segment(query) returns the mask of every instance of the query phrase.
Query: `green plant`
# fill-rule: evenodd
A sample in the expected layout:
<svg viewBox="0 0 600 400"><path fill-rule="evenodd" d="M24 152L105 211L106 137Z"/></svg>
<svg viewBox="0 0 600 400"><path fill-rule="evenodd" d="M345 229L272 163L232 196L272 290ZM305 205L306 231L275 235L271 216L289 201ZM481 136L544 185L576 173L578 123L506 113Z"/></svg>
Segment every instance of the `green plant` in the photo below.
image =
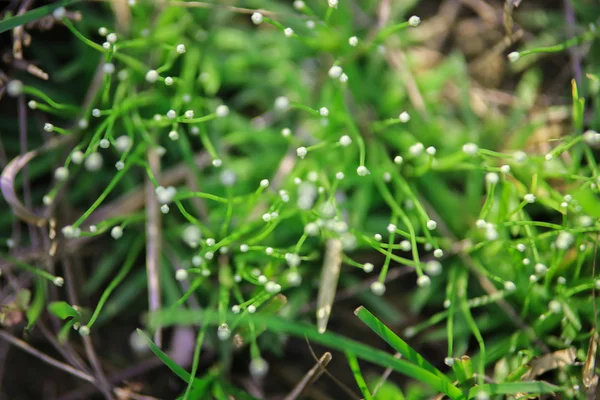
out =
<svg viewBox="0 0 600 400"><path fill-rule="evenodd" d="M125 389L107 381L91 341L109 335L118 318L144 317L143 330L132 331L181 381L180 399L256 398L229 376L241 353L250 358L244 368L258 382L273 373L272 363L285 362L288 335L344 353L353 381L337 382L345 391L364 398L429 398L440 394L456 399L553 394L576 399L595 393L597 332L595 259L599 232L598 193L600 182L594 149L599 145L598 115L597 29L593 26L568 39L538 27L540 16L553 17L558 13L541 9L504 11L509 45L526 29L537 33L541 41L525 41L524 49L503 52L502 64L512 68L515 93L508 104L495 110L473 96L478 88L468 78L472 67L459 52L441 55L434 68L420 69L418 47L429 23L409 12L413 6L392 2L281 2L249 0L246 8L200 2L138 2L116 12L123 29L115 33L93 6L77 4L83 16L79 21L62 8L68 1L2 19L0 33L48 15L70 32L72 62L51 72L59 81L50 85L25 77L6 81L6 94L17 101L19 116L31 115L29 128L10 119L1 129L20 128L20 134L1 135L12 155L27 136L32 150L16 156L2 171L1 189L13 215L0 215L3 233L23 220L30 225L31 236L14 230L2 257L9 295L29 298L9 285L18 277L35 276L33 302L20 301L2 313L25 311L28 332L48 313L65 322L57 335L68 356L71 342L83 340L90 366L69 355L61 369L93 383L108 399ZM540 111L543 69L538 55L559 53L578 45L589 45L584 77L572 81L570 100ZM354 312L367 329L354 340L328 329L330 320L338 320L336 299L342 290L353 290L364 305ZM193 355L185 369L166 349L168 334L188 324L196 329L194 342L183 349ZM554 123L554 111L561 116L561 132L533 149L528 142ZM375 371L365 361L410 378L402 383L373 379ZM582 24L599 8L582 1L573 1ZM441 340L446 351L436 359L418 353L417 348L435 348ZM403 330L398 325L406 316L393 305L400 300L414 318ZM69 86L73 79L87 83L96 65L96 76L86 92ZM399 356L367 344L379 335ZM100 243L92 259L81 250L94 240ZM2 337L33 353L15 335L4 331ZM201 365L205 352L215 353L209 367ZM86 282L82 290L77 289L74 274ZM71 265L74 258L86 261L78 270ZM359 15L378 24L357 23ZM391 291L400 275L406 281ZM49 290L48 279L61 290Z"/></svg>

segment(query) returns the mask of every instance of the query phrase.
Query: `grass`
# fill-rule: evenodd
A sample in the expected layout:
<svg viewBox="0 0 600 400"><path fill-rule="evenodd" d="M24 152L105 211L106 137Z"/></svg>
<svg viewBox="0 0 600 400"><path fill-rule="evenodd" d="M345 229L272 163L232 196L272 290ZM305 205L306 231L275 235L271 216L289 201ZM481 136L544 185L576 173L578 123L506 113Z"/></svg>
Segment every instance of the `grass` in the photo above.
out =
<svg viewBox="0 0 600 400"><path fill-rule="evenodd" d="M556 395L569 399L594 398L596 391L597 305L598 185L597 149L600 142L597 5L577 0L560 10L532 0L506 9L503 2L458 4L455 18L435 2L284 2L257 0L235 4L171 1L163 6L140 0L124 7L69 1L18 11L7 7L0 22L0 32L11 32L17 60L22 29L34 33L41 18L55 25L49 35L35 34L24 55L39 68L30 73L8 66L0 75L2 101L13 114L0 118L0 162L4 212L0 214L0 237L7 245L0 253L1 355L10 343L62 371L60 393L68 397L80 389L107 399L124 393L183 399L311 398L345 396L368 399L434 398L477 399ZM118 371L158 362L182 380L167 386L166 374L141 373L139 386L129 385ZM40 363L32 366L41 383L25 390L8 384L2 395L41 397L48 370ZM0 361L0 381L9 382L17 370L4 370ZM21 366L20 353L11 349L9 361Z"/></svg>

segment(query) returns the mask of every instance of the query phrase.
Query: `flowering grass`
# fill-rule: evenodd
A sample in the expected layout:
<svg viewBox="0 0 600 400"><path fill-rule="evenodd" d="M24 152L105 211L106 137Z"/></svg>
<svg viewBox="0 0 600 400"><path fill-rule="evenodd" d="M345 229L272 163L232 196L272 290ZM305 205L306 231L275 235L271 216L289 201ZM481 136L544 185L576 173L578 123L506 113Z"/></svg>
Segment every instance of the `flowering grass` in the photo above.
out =
<svg viewBox="0 0 600 400"><path fill-rule="evenodd" d="M49 362L25 341L40 328L65 360L49 363L93 385L106 399L130 391L153 395L150 384L137 389L106 377L108 360L98 360L99 347L124 320L131 336L115 335L139 358L156 357L180 379L164 397L187 399L224 398L275 398L293 390L292 399L328 380L333 398L422 398L483 399L557 394L565 398L594 398L597 382L595 363L598 336L595 290L600 288L595 266L599 232L597 146L599 73L594 63L597 33L590 9L599 10L583 1L573 1L577 22L554 31L539 21L563 16L560 11L531 8L499 8L506 31L492 52L515 86L509 90L489 88L472 80L472 63L457 51L425 53L436 19L416 16L411 7L395 2L249 1L246 8L200 2L138 2L115 9L116 23L100 13L106 5L59 3L0 19L0 33L44 17L52 19L71 48L66 61L34 45L30 50L51 73L48 83L17 71L6 81L3 102L17 105L17 116L3 123L2 145L7 155L0 183L7 211L0 215L0 231L7 246L0 252L3 339ZM573 79L561 79L560 95L548 100L543 54L565 63L565 52L579 49ZM312 342L343 362L293 388L322 355L313 353ZM299 378L289 385L279 379L289 369ZM350 315L347 298L362 306ZM85 360L73 348L83 341ZM108 346L107 359L119 353ZM194 340L177 339L188 332Z"/></svg>

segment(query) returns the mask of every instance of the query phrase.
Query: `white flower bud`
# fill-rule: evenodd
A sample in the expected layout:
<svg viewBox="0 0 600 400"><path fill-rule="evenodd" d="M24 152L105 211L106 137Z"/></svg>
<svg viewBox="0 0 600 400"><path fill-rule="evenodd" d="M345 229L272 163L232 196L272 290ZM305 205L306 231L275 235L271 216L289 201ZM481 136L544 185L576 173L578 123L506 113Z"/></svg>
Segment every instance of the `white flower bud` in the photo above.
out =
<svg viewBox="0 0 600 400"><path fill-rule="evenodd" d="M512 52L508 54L508 57L509 61L513 63L518 61L520 58L520 53L518 52Z"/></svg>
<svg viewBox="0 0 600 400"><path fill-rule="evenodd" d="M336 79L340 77L343 71L342 67L341 67L338 65L334 65L329 69L328 74L330 78Z"/></svg>
<svg viewBox="0 0 600 400"><path fill-rule="evenodd" d="M84 162L84 166L87 170L92 172L97 171L101 169L103 165L103 158L101 154L96 152L93 152L86 158Z"/></svg>
<svg viewBox="0 0 600 400"><path fill-rule="evenodd" d="M347 135L342 135L339 140L339 144L344 147L345 147L349 146L352 142L352 139Z"/></svg>
<svg viewBox="0 0 600 400"><path fill-rule="evenodd" d="M407 112L405 111L401 113L398 118L399 118L400 122L405 123L407 123L410 119L410 114Z"/></svg>
<svg viewBox="0 0 600 400"><path fill-rule="evenodd" d="M379 281L376 281L371 284L370 288L372 292L372 293L378 296L382 296L385 292L386 289L385 284Z"/></svg>
<svg viewBox="0 0 600 400"><path fill-rule="evenodd" d="M297 156L302 159L304 159L307 154L308 151L307 151L306 147L300 147L296 149Z"/></svg>
<svg viewBox="0 0 600 400"><path fill-rule="evenodd" d="M159 77L159 75L157 71L155 70L150 70L146 73L145 78L145 80L150 83L153 83L157 81Z"/></svg>
<svg viewBox="0 0 600 400"><path fill-rule="evenodd" d="M529 193L524 196L524 201L527 203L531 204L535 202L536 200L536 199L535 195Z"/></svg>
<svg viewBox="0 0 600 400"><path fill-rule="evenodd" d="M283 32L286 37L292 37L294 33L293 29L289 27L285 28Z"/></svg>
<svg viewBox="0 0 600 400"><path fill-rule="evenodd" d="M216 109L216 111L215 112L217 117L221 118L225 117L229 114L229 110L228 106L224 105L219 105Z"/></svg>
<svg viewBox="0 0 600 400"><path fill-rule="evenodd" d="M370 174L370 172L366 167L361 165L357 169L357 174L360 176L365 176Z"/></svg>
<svg viewBox="0 0 600 400"><path fill-rule="evenodd" d="M186 48L184 44L178 44L176 48L176 52L179 54L184 54L186 52Z"/></svg>
<svg viewBox="0 0 600 400"><path fill-rule="evenodd" d="M252 14L251 19L254 24L257 25L261 24L263 22L263 18L264 18L262 14L258 12L256 12Z"/></svg>
<svg viewBox="0 0 600 400"><path fill-rule="evenodd" d="M422 288L425 287L429 287L431 283L431 279L426 275L421 275L417 280L417 285Z"/></svg>
<svg viewBox="0 0 600 400"><path fill-rule="evenodd" d="M329 111L328 108L324 107L321 107L319 110L319 114L324 117L327 117L329 115Z"/></svg>
<svg viewBox="0 0 600 400"><path fill-rule="evenodd" d="M69 171L67 168L63 167L58 167L55 171L54 175L57 180L60 181L65 181L68 179L69 175Z"/></svg>
<svg viewBox="0 0 600 400"><path fill-rule="evenodd" d="M350 46L355 47L358 45L358 38L355 36L351 36L348 41Z"/></svg>
<svg viewBox="0 0 600 400"><path fill-rule="evenodd" d="M112 228L111 232L111 236L116 240L120 239L123 235L123 231L122 227L118 226L116 226Z"/></svg>
<svg viewBox="0 0 600 400"><path fill-rule="evenodd" d="M411 27L416 27L420 25L421 21L420 17L414 15L409 18L408 22Z"/></svg>

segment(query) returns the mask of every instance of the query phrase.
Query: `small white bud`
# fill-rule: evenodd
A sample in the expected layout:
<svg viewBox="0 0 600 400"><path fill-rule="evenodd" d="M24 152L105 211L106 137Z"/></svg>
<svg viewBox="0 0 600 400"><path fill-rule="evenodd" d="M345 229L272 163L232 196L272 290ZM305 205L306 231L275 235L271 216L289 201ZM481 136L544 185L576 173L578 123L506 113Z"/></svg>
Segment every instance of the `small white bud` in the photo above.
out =
<svg viewBox="0 0 600 400"><path fill-rule="evenodd" d="M242 244L241 246L240 244L240 252L244 253L248 252L249 248L250 247L246 244Z"/></svg>
<svg viewBox="0 0 600 400"><path fill-rule="evenodd" d="M485 179L487 183L491 185L496 184L498 183L499 179L499 177L497 173L493 172L489 172L485 175Z"/></svg>
<svg viewBox="0 0 600 400"><path fill-rule="evenodd" d="M475 226L480 229L483 229L487 227L487 223L486 221L482 219L477 219L475 223Z"/></svg>
<svg viewBox="0 0 600 400"><path fill-rule="evenodd" d="M508 54L508 57L509 61L513 63L518 61L520 58L520 53L518 52L512 52Z"/></svg>
<svg viewBox="0 0 600 400"><path fill-rule="evenodd" d="M119 152L123 153L129 150L132 144L132 142L131 138L127 135L123 135L118 137L115 141L115 147Z"/></svg>
<svg viewBox="0 0 600 400"><path fill-rule="evenodd" d="M294 33L293 29L289 27L285 28L283 32L286 37L292 37Z"/></svg>
<svg viewBox="0 0 600 400"><path fill-rule="evenodd" d="M328 3L329 7L333 8L337 8L339 1L337 0L328 0Z"/></svg>
<svg viewBox="0 0 600 400"><path fill-rule="evenodd" d="M404 111L405 112L400 113L398 119L399 117L400 122L405 123L407 123L410 119L410 115L408 112Z"/></svg>
<svg viewBox="0 0 600 400"><path fill-rule="evenodd" d="M117 35L114 33L109 33L106 37L108 42L114 44L117 40Z"/></svg>
<svg viewBox="0 0 600 400"><path fill-rule="evenodd" d="M58 287L62 287L64 284L64 278L60 277L55 277L53 280L53 284Z"/></svg>
<svg viewBox="0 0 600 400"><path fill-rule="evenodd" d="M338 65L334 65L329 69L328 74L330 78L335 79L339 78L343 72L343 68Z"/></svg>
<svg viewBox="0 0 600 400"><path fill-rule="evenodd" d="M383 238L382 239L382 235L377 233L377 234L374 235L374 240L378 241L376 242L381 242Z"/></svg>
<svg viewBox="0 0 600 400"><path fill-rule="evenodd" d="M319 114L324 117L327 117L329 115L329 111L328 108L324 107L321 107L319 110Z"/></svg>
<svg viewBox="0 0 600 400"><path fill-rule="evenodd" d="M363 269L365 273L369 273L373 271L374 267L375 266L371 263L368 262L363 264Z"/></svg>
<svg viewBox="0 0 600 400"><path fill-rule="evenodd" d="M169 77L166 77L164 82L166 86L172 86L174 83L174 79L172 77L168 76Z"/></svg>
<svg viewBox="0 0 600 400"><path fill-rule="evenodd" d="M272 255L274 253L274 249L272 247L268 247L265 249L265 253L268 255Z"/></svg>
<svg viewBox="0 0 600 400"><path fill-rule="evenodd" d="M104 138L100 140L99 145L102 149L106 149L110 147L110 141L107 139Z"/></svg>
<svg viewBox="0 0 600 400"><path fill-rule="evenodd" d="M560 303L556 300L551 300L548 305L549 310L553 313L559 313L562 311L562 307Z"/></svg>
<svg viewBox="0 0 600 400"><path fill-rule="evenodd" d="M306 147L300 147L296 149L296 153L299 158L304 159L307 154L308 151L307 151Z"/></svg>
<svg viewBox="0 0 600 400"><path fill-rule="evenodd" d="M239 314L241 310L239 305L233 305L231 308L232 313L237 314Z"/></svg>
<svg viewBox="0 0 600 400"><path fill-rule="evenodd" d="M513 153L513 157L517 162L522 163L526 161L527 157L528 157L526 153L522 151L516 151Z"/></svg>
<svg viewBox="0 0 600 400"><path fill-rule="evenodd" d="M432 146L430 146L426 149L426 153L429 155L434 156L436 153L436 148Z"/></svg>
<svg viewBox="0 0 600 400"><path fill-rule="evenodd" d="M389 233L393 233L395 232L397 228L396 225L392 224L389 224L386 229Z"/></svg>
<svg viewBox="0 0 600 400"><path fill-rule="evenodd" d="M402 157L398 155L399 156L395 156L394 161L395 164L399 165L403 163L403 157Z"/></svg>
<svg viewBox="0 0 600 400"><path fill-rule="evenodd" d="M216 111L215 112L217 117L221 118L225 117L229 114L229 110L228 106L224 105L219 105L216 109Z"/></svg>
<svg viewBox="0 0 600 400"><path fill-rule="evenodd" d="M503 174L507 174L510 173L511 169L509 165L502 165L500 168L500 169Z"/></svg>
<svg viewBox="0 0 600 400"><path fill-rule="evenodd" d="M212 165L215 167L221 167L222 163L222 160L220 159L215 159L212 161Z"/></svg>
<svg viewBox="0 0 600 400"><path fill-rule="evenodd" d="M358 45L358 38L355 36L353 36L348 39L348 41L350 46L355 47Z"/></svg>
<svg viewBox="0 0 600 400"><path fill-rule="evenodd" d="M263 18L264 18L262 14L258 12L256 12L252 14L251 19L254 24L257 25L261 24L263 22Z"/></svg>
<svg viewBox="0 0 600 400"><path fill-rule="evenodd" d="M186 48L184 44L178 44L176 48L176 52L179 54L184 54L186 52Z"/></svg>
<svg viewBox="0 0 600 400"><path fill-rule="evenodd" d="M431 279L426 275L421 275L417 280L417 285L422 288L427 287L429 287L431 283Z"/></svg>
<svg viewBox="0 0 600 400"><path fill-rule="evenodd" d="M103 72L106 74L113 74L115 71L115 67L113 63L105 63L103 66Z"/></svg>
<svg viewBox="0 0 600 400"><path fill-rule="evenodd" d="M217 329L217 335L219 339L219 340L224 341L229 339L231 335L231 331L226 323L222 323Z"/></svg>
<svg viewBox="0 0 600 400"><path fill-rule="evenodd" d="M535 195L529 193L524 196L524 201L527 203L531 204L535 202L536 200L536 199Z"/></svg>
<svg viewBox="0 0 600 400"><path fill-rule="evenodd" d="M336 179L341 180L343 180L345 176L343 172L337 172L336 175Z"/></svg>
<svg viewBox="0 0 600 400"><path fill-rule="evenodd" d="M159 76L158 72L155 70L150 70L146 73L145 78L145 80L150 83L153 83L157 81Z"/></svg>
<svg viewBox="0 0 600 400"><path fill-rule="evenodd" d="M21 81L17 80L12 80L8 82L7 87L7 93L12 97L16 97L23 93L23 84Z"/></svg>
<svg viewBox="0 0 600 400"><path fill-rule="evenodd" d="M33 110L34 109L36 109L38 104L35 100L30 100L28 103L28 107Z"/></svg>
<svg viewBox="0 0 600 400"><path fill-rule="evenodd" d="M366 167L361 165L357 169L357 174L360 176L365 176L369 174L370 174L370 172Z"/></svg>
<svg viewBox="0 0 600 400"><path fill-rule="evenodd" d="M517 250L520 252L525 252L526 248L526 245L522 243L520 243L516 245Z"/></svg>
<svg viewBox="0 0 600 400"><path fill-rule="evenodd" d="M467 154L472 156L476 155L479 149L479 148L476 144L472 143L467 143L462 146L462 151Z"/></svg>
<svg viewBox="0 0 600 400"><path fill-rule="evenodd" d="M175 279L178 281L183 281L187 279L188 277L188 272L184 269L178 269L176 270Z"/></svg>
<svg viewBox="0 0 600 400"><path fill-rule="evenodd" d="M529 265L531 261L530 260L529 258L524 258L522 261L523 265Z"/></svg>
<svg viewBox="0 0 600 400"><path fill-rule="evenodd" d="M270 213L267 213L263 214L262 218L264 222L267 222L271 221L271 215Z"/></svg>
<svg viewBox="0 0 600 400"><path fill-rule="evenodd" d="M52 132L54 129L54 125L50 123L45 123L43 128L44 130L44 131L48 132Z"/></svg>
<svg viewBox="0 0 600 400"><path fill-rule="evenodd" d="M514 282L510 281L505 281L504 284L504 289L508 292L513 292L516 290L516 286Z"/></svg>
<svg viewBox="0 0 600 400"><path fill-rule="evenodd" d="M90 332L90 330L88 326L86 325L82 325L79 329L78 331L81 336L89 336Z"/></svg>
<svg viewBox="0 0 600 400"><path fill-rule="evenodd" d="M116 226L112 228L111 232L111 236L116 240L120 239L123 235L123 231L122 227L118 226Z"/></svg>
<svg viewBox="0 0 600 400"><path fill-rule="evenodd" d="M435 258L439 258L443 257L444 253L442 249L435 249L433 253Z"/></svg>
<svg viewBox="0 0 600 400"><path fill-rule="evenodd" d="M420 17L414 15L409 18L408 22L411 27L416 27L420 25L421 21Z"/></svg>
<svg viewBox="0 0 600 400"><path fill-rule="evenodd" d="M371 284L370 288L373 294L377 295L378 296L382 296L385 292L386 289L385 284L379 281L376 281Z"/></svg>
<svg viewBox="0 0 600 400"><path fill-rule="evenodd" d="M445 359L444 357L444 362L448 367L452 367L454 364L454 359L450 357L446 357Z"/></svg>
<svg viewBox="0 0 600 400"><path fill-rule="evenodd" d="M546 162L547 161L551 161L553 159L553 155L551 153L547 153L549 154L546 154L544 158Z"/></svg>
<svg viewBox="0 0 600 400"><path fill-rule="evenodd" d="M435 260L434 260L427 262L424 268L428 275L435 276L437 276L441 274L442 270L442 265L439 261Z"/></svg>
<svg viewBox="0 0 600 400"><path fill-rule="evenodd" d="M252 314L256 312L256 306L252 304L250 305L249 305L247 309L250 314Z"/></svg>
<svg viewBox="0 0 600 400"><path fill-rule="evenodd" d="M179 140L179 134L177 130L173 130L169 132L168 136L172 141L176 141Z"/></svg>
<svg viewBox="0 0 600 400"><path fill-rule="evenodd" d="M433 220L430 220L426 222L427 229L431 230L435 230L437 227L437 222Z"/></svg>
<svg viewBox="0 0 600 400"><path fill-rule="evenodd" d="M250 364L249 369L251 376L255 379L259 379L265 376L267 373L269 369L269 365L268 364L264 359L260 358L255 358L251 360Z"/></svg>
<svg viewBox="0 0 600 400"><path fill-rule="evenodd" d="M305 8L305 2L301 0L295 0L293 3L294 8L298 10L301 10Z"/></svg>
<svg viewBox="0 0 600 400"><path fill-rule="evenodd" d="M263 188L267 188L269 185L269 181L268 179L264 179L260 181L260 187Z"/></svg>
<svg viewBox="0 0 600 400"><path fill-rule="evenodd" d="M108 29L105 27L101 27L98 29L98 33L99 35L104 37L105 36L108 34Z"/></svg>
<svg viewBox="0 0 600 400"><path fill-rule="evenodd" d="M93 152L85 159L84 163L84 167L89 171L97 171L101 169L103 164L103 159L101 154L97 152Z"/></svg>
<svg viewBox="0 0 600 400"><path fill-rule="evenodd" d="M415 144L410 146L409 149L410 154L414 157L421 155L424 149L424 145L421 143L419 142Z"/></svg>
<svg viewBox="0 0 600 400"><path fill-rule="evenodd" d="M342 135L339 140L339 144L344 147L345 147L349 146L352 142L352 139L347 135Z"/></svg>
<svg viewBox="0 0 600 400"><path fill-rule="evenodd" d="M63 167L58 167L55 171L54 175L57 180L60 181L65 181L68 179L69 175L69 171L67 168Z"/></svg>
<svg viewBox="0 0 600 400"><path fill-rule="evenodd" d="M100 110L98 108L94 108L92 111L92 116L96 118L98 118L102 115Z"/></svg>
<svg viewBox="0 0 600 400"><path fill-rule="evenodd" d="M282 136L285 137L289 137L291 134L292 133L290 129L288 128L283 128L281 131Z"/></svg>
<svg viewBox="0 0 600 400"><path fill-rule="evenodd" d="M546 273L548 269L543 263L536 263L534 267L535 272L539 275L542 275Z"/></svg>

